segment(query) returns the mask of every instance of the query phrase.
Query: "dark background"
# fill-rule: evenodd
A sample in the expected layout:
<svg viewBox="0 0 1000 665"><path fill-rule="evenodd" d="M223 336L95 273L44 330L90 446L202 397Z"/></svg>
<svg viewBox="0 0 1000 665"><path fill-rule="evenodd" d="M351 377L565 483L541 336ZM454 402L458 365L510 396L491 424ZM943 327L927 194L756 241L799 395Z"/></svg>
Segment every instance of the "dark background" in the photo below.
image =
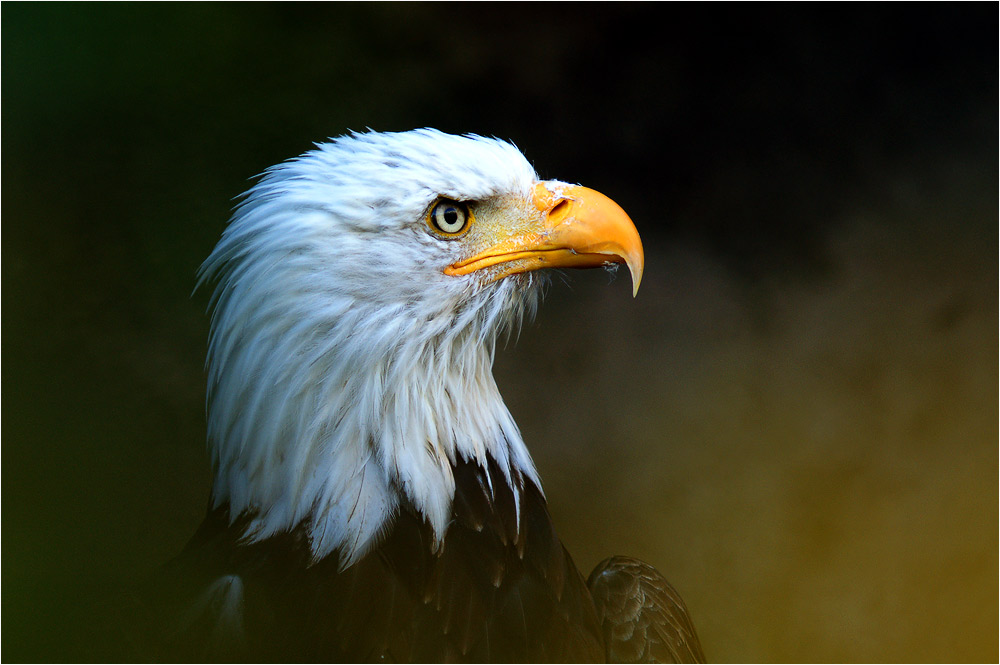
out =
<svg viewBox="0 0 1000 665"><path fill-rule="evenodd" d="M2 12L2 646L4 661L73 658L65 639L81 629L89 602L121 582L147 573L179 550L200 521L209 489L203 406L207 292L192 293L195 269L212 248L249 176L348 129L402 130L422 126L513 139L544 177L583 183L610 195L629 212L644 238L648 268L637 300L630 299L626 280L595 271L557 278L536 323L497 356L497 378L538 462L558 527L584 573L612 552L641 556L661 569L686 597L709 658L718 661L994 661L998 658L997 4L771 5L20 4L3 3Z"/></svg>

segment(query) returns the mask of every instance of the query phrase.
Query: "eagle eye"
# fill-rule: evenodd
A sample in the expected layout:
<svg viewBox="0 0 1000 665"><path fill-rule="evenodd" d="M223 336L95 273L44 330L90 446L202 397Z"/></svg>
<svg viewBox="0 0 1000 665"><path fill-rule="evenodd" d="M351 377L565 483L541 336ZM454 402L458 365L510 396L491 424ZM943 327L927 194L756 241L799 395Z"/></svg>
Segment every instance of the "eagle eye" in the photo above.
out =
<svg viewBox="0 0 1000 665"><path fill-rule="evenodd" d="M465 231L473 219L473 215L466 204L448 199L440 199L431 209L428 215L428 221L432 229L442 235L451 237L459 235Z"/></svg>

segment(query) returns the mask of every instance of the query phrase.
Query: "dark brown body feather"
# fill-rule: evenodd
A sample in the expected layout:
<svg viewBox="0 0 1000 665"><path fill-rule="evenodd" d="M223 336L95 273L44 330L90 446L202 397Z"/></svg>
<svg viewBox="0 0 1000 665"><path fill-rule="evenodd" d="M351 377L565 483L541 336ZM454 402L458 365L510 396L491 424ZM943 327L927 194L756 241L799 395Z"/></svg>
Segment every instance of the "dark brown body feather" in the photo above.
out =
<svg viewBox="0 0 1000 665"><path fill-rule="evenodd" d="M623 614L622 606L635 609L622 595L629 585L601 586L600 600L614 609L596 608L590 590L554 531L541 490L515 472L509 482L492 459L486 469L461 459L454 468L456 487L452 518L443 544L434 543L430 526L409 506L403 506L379 543L357 563L340 572L336 554L314 563L302 528L251 544L242 540L245 517L230 524L226 506L211 511L185 550L169 564L151 597L156 611L146 615L145 627L130 637L146 636L128 658L132 660L297 662L374 661L421 662L604 662L607 658L635 652L647 658L669 653L656 646L645 650L633 640L623 648L607 640L609 620L618 628L642 613ZM700 655L700 648L679 655ZM515 490L520 496L520 507L515 506Z"/></svg>
<svg viewBox="0 0 1000 665"><path fill-rule="evenodd" d="M630 663L698 663L706 662L701 645L684 602L676 590L650 565L630 557L614 556L598 564L587 581L601 622L606 648L607 662Z"/></svg>
<svg viewBox="0 0 1000 665"><path fill-rule="evenodd" d="M513 488L493 461L485 469L461 460L454 469L456 488L452 522L442 545L435 545L429 525L409 506L402 508L378 546L345 571L339 571L336 554L311 564L309 548L301 529L251 544L241 542L244 523L240 518L231 526L225 506L211 511L190 543L168 566L165 589L169 620L160 615L150 627L157 649L144 657L189 660L452 662L457 661L553 662L558 661L589 662L604 660L604 647L596 612L583 579L554 532L540 489L517 475L510 480L520 495L520 509L516 509ZM222 593L204 598L205 589L228 574L242 591L242 620L218 623Z"/></svg>

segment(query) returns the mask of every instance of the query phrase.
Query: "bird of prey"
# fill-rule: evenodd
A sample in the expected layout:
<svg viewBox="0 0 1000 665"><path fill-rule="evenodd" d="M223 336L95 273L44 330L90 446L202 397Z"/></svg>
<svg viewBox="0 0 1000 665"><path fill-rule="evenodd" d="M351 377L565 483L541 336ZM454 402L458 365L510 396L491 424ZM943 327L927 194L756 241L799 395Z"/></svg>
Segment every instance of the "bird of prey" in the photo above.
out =
<svg viewBox="0 0 1000 665"><path fill-rule="evenodd" d="M643 248L633 223L616 203L592 189L539 178L518 149L502 140L422 129L396 133L350 133L268 170L243 197L216 247L201 268L200 280L215 284L208 354L208 438L214 479L207 517L185 549L163 571L155 615L142 631L155 645L142 659L292 661L511 661L642 662L703 660L700 644L682 600L653 567L621 556L604 561L586 582L555 533L536 467L492 377L495 340L536 308L545 276L539 269L627 264L636 291L643 271Z"/></svg>

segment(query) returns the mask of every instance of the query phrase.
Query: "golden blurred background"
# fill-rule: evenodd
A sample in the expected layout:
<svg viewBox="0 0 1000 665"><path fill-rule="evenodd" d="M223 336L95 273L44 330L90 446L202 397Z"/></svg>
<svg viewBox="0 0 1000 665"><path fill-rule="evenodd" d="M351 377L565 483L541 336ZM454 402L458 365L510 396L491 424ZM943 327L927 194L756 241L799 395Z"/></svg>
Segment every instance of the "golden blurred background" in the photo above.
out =
<svg viewBox="0 0 1000 665"><path fill-rule="evenodd" d="M891 5L133 4L3 4L2 13L2 648L5 661L71 660L91 603L178 553L201 519L210 487L204 425L205 292L192 293L195 269L217 241L235 197L265 168L349 129L399 130L422 126L511 138L546 177L584 183L613 197L633 216L647 249L647 272L635 301L623 276L596 271L557 275L536 321L497 354L497 379L538 463L557 525L584 574L603 557L619 552L648 559L674 583L687 600L709 659L716 661L996 661L998 657L998 174L996 4Z"/></svg>

